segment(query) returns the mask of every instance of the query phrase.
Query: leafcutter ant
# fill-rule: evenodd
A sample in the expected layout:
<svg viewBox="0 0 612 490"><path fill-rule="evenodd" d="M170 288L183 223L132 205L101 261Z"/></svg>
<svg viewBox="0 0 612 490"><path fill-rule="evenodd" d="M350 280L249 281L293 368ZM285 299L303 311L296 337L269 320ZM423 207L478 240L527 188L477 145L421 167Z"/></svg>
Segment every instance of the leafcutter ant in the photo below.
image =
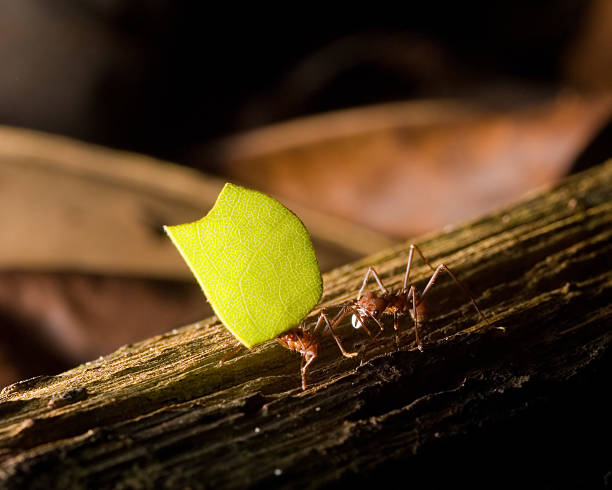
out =
<svg viewBox="0 0 612 490"><path fill-rule="evenodd" d="M325 312L321 312L315 327L310 331L306 329L303 322L297 327L278 336L276 340L284 347L292 351L299 353L302 357L301 368L302 389L306 390L306 374L311 363L318 357L320 348L320 342L318 334L320 327L324 324L330 332L341 352L344 356L350 358L356 356L357 352L347 352L342 345L334 330L334 326L329 320ZM235 349L226 353L219 362L219 365L223 364L227 359L237 353L242 348L242 344ZM334 318L334 324L337 322Z"/></svg>
<svg viewBox="0 0 612 490"><path fill-rule="evenodd" d="M372 336L366 325L366 319L372 319L381 330L374 338L384 331L381 315L393 315L394 329L398 331L398 319L410 313L415 325L415 338L418 349L423 351L419 333L419 326L421 321L427 318L428 310L425 297L434 284L439 274L443 271L447 272L452 279L470 301L485 323L489 325L488 321L465 286L443 262L434 268L416 245L411 244L402 288L398 291L389 291L384 285L381 279L373 267L369 267L356 299L343 306L334 319L333 326L337 326L347 315L352 314L351 322L354 328L363 327L370 336ZM421 293L417 291L414 285L410 284L409 279L415 250L424 262L433 272L429 281ZM380 288L380 293L373 291L363 293L371 273Z"/></svg>

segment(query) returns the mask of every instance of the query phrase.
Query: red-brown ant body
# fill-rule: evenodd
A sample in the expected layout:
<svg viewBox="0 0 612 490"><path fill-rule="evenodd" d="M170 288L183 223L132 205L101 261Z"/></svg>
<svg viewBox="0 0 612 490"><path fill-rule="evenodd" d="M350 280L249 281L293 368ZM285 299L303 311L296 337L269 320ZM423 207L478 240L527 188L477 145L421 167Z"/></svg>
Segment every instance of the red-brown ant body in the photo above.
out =
<svg viewBox="0 0 612 490"><path fill-rule="evenodd" d="M302 324L297 328L292 330L277 337L277 341L285 348L298 352L302 357L301 373L302 375L302 388L306 390L306 373L309 366L319 354L320 344L317 334L319 328L324 321L332 336L336 342L342 354L346 357L353 357L357 355L357 352L346 352L334 331L334 327L329 321L325 313L321 312L318 320L312 332L306 330Z"/></svg>
<svg viewBox="0 0 612 490"><path fill-rule="evenodd" d="M312 331L307 330L302 323L297 327L278 336L276 340L284 347L292 351L299 353L302 357L302 363L300 368L302 381L302 389L306 390L306 375L308 368L313 361L318 357L320 348L320 341L317 333L320 327L324 322L338 346L342 354L346 357L354 357L358 353L345 351L339 339L335 334L333 325L330 323L325 312L321 312L318 320ZM220 365L227 360L227 358L239 351L243 347L240 345L234 350L227 353L219 362Z"/></svg>
<svg viewBox="0 0 612 490"><path fill-rule="evenodd" d="M445 264L439 264L436 268L432 267L424 255L416 245L412 244L410 248L408 260L402 288L398 291L393 292L388 290L373 267L369 267L356 299L341 309L334 319L334 327L344 318L352 313L352 324L354 328L362 327L371 335L366 326L365 319L369 318L375 322L380 329L379 335L385 329L380 319L382 315L393 315L394 329L398 331L398 319L409 313L415 323L415 338L418 349L423 351L422 345L419 334L419 326L421 321L427 318L428 311L425 297L435 282L440 272L446 271L469 299L484 321L489 324L486 318L467 289ZM433 272L428 283L420 294L416 290L415 286L408 283L415 250ZM373 275L380 289L380 293L373 291L363 293L370 275Z"/></svg>
<svg viewBox="0 0 612 490"><path fill-rule="evenodd" d="M424 298L442 271L446 271L471 302L486 324L490 324L465 286L461 283L450 269L443 263L434 268L416 245L412 244L410 248L402 289L394 292L388 290L373 267L369 267L356 299L343 306L330 323L325 311L321 313L315 326L311 332L305 328L303 323L296 328L280 335L277 340L283 347L296 352L302 356L301 372L302 384L302 389L306 390L306 374L310 365L319 355L320 343L317 333L319 329L324 322L337 344L342 354L346 357L354 357L358 353L345 351L334 331L335 327L348 315L352 313L352 325L356 328L363 327L371 337L371 333L366 325L365 320L369 318L378 325L380 331L374 338L385 330L381 320L382 315L393 315L394 328L397 332L399 318L410 314L415 323L415 338L418 349L423 351L418 329L421 321L427 318L427 305ZM415 250L433 273L428 283L420 294L416 290L415 286L408 283ZM371 273L373 275L380 289L380 293L373 291L363 293ZM238 351L242 346L238 346L235 350L229 352L218 362L221 364Z"/></svg>

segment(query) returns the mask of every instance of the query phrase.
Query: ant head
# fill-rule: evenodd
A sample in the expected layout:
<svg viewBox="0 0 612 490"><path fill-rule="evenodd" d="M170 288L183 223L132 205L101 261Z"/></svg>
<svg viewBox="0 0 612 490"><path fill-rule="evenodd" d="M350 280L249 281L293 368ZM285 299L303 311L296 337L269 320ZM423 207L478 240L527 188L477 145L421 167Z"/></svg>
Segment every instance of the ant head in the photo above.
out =
<svg viewBox="0 0 612 490"><path fill-rule="evenodd" d="M384 311L386 307L388 302L388 298L378 296L376 293L366 293L359 299L358 304L358 308L368 315L376 318Z"/></svg>
<svg viewBox="0 0 612 490"><path fill-rule="evenodd" d="M364 292L360 299L357 301L361 302L365 300L366 301L372 301L372 300L377 298L378 297L378 293L374 291L367 291L365 292Z"/></svg>

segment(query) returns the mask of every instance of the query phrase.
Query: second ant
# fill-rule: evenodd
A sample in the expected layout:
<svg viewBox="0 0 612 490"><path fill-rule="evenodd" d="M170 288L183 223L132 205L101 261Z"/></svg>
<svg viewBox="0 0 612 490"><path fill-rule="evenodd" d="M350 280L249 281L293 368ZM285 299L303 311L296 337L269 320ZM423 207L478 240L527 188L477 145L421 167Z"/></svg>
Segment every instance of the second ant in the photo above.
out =
<svg viewBox="0 0 612 490"><path fill-rule="evenodd" d="M408 260L402 288L397 291L391 291L385 287L380 277L373 267L369 266L356 299L343 306L330 322L325 312L321 313L312 332L305 328L303 323L276 338L283 347L298 353L302 356L301 372L302 390L306 390L306 374L311 363L318 357L320 348L319 331L320 327L325 325L336 342L342 354L346 357L354 357L358 353L345 351L334 330L346 316L352 315L351 321L354 328L363 328L372 337L371 333L366 324L367 319L373 320L380 330L372 339L376 339L385 329L381 319L382 315L392 315L394 328L397 332L400 318L410 314L415 324L415 337L417 348L423 352L423 347L419 333L420 322L427 318L428 310L425 298L441 272L445 271L463 292L486 324L490 325L486 317L478 307L473 297L464 285L443 262L434 268L416 245L410 245ZM409 281L415 251L433 272L429 281L420 294ZM380 288L380 293L373 291L363 292L371 274ZM222 364L243 347L239 345L235 350L228 352L218 363Z"/></svg>
<svg viewBox="0 0 612 490"><path fill-rule="evenodd" d="M380 330L374 337L374 339L384 331L384 326L381 320L381 315L392 315L394 328L397 332L399 318L410 314L414 322L415 328L415 339L418 350L423 351L423 347L419 333L420 323L428 317L428 309L425 297L431 289L442 270L447 273L470 301L485 323L490 325L486 317L478 307L473 297L464 285L446 265L442 263L434 268L416 245L411 244L402 288L397 291L391 291L386 287L373 267L368 268L356 299L343 306L332 322L334 328L347 316L352 314L351 322L354 328L363 327L371 337L371 333L366 325L366 320L370 319L376 323ZM409 279L415 250L423 261L433 272L429 281L421 293L417 291L415 286L410 283ZM363 292L371 274L379 286L380 293L373 291Z"/></svg>

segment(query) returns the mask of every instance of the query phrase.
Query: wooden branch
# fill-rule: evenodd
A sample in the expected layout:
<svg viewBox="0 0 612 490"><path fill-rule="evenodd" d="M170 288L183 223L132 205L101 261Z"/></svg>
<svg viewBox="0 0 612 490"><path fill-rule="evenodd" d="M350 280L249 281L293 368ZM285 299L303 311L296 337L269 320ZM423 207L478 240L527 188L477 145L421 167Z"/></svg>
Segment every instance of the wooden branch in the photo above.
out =
<svg viewBox="0 0 612 490"><path fill-rule="evenodd" d="M432 485L469 483L493 486L596 486L611 482L610 369L612 365L612 277L610 265L612 225L612 162L566 180L562 185L483 219L417 240L433 263L445 262L469 287L493 326L487 328L451 280L440 278L431 296L432 318L422 327L424 354L415 349L412 321L404 319L398 340L391 330L352 360L340 356L331 338L324 338L321 357L313 364L306 392L300 390L299 359L272 340L217 367L220 358L233 345L224 327L205 321L131 346L57 376L38 377L8 386L0 396L0 484L3 488L152 487L230 488L243 487L316 487L339 484L370 487L391 476L406 486L421 483ZM354 296L368 265L374 265L390 288L400 285L409 247L405 244L326 274L322 307L330 308ZM348 348L368 345L368 338L347 323L339 331ZM420 290L431 272L418 261L413 276Z"/></svg>

